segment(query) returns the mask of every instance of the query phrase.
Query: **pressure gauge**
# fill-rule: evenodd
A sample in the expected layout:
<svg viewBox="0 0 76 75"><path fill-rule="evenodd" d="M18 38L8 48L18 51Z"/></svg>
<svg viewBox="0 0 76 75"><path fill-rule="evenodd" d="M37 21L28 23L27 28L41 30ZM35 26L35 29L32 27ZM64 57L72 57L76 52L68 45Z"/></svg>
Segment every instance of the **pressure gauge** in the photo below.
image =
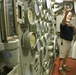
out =
<svg viewBox="0 0 76 75"><path fill-rule="evenodd" d="M28 55L30 49L32 51L34 49L36 42L36 37L35 33L26 31L23 35L21 39L21 43L23 51L23 52L25 56Z"/></svg>
<svg viewBox="0 0 76 75"><path fill-rule="evenodd" d="M47 16L48 22L51 22L52 20L52 18L51 13L48 13Z"/></svg>
<svg viewBox="0 0 76 75"><path fill-rule="evenodd" d="M36 46L37 46L37 50L40 51L40 50L42 46L41 47L41 43L40 39L37 39Z"/></svg>
<svg viewBox="0 0 76 75"><path fill-rule="evenodd" d="M43 48L44 47L46 43L43 36L40 38Z"/></svg>
<svg viewBox="0 0 76 75"><path fill-rule="evenodd" d="M28 18L30 23L33 23L33 12L30 10L28 10Z"/></svg>
<svg viewBox="0 0 76 75"><path fill-rule="evenodd" d="M46 12L45 15L45 20L47 21L48 20L47 15L48 12Z"/></svg>
<svg viewBox="0 0 76 75"><path fill-rule="evenodd" d="M40 13L39 4L37 1L33 1L29 3L29 7L33 8L33 11L36 16L39 16Z"/></svg>
<svg viewBox="0 0 76 75"><path fill-rule="evenodd" d="M40 12L38 3L36 1L35 6L35 12L38 17L40 13Z"/></svg>
<svg viewBox="0 0 76 75"><path fill-rule="evenodd" d="M47 29L49 33L51 29L50 27L50 23L47 23Z"/></svg>
<svg viewBox="0 0 76 75"><path fill-rule="evenodd" d="M66 2L65 4L67 8L70 8L68 9L73 10L73 2Z"/></svg>
<svg viewBox="0 0 76 75"><path fill-rule="evenodd" d="M46 33L48 34L45 34L44 36L46 40L46 44L49 45L50 43L50 34Z"/></svg>
<svg viewBox="0 0 76 75"><path fill-rule="evenodd" d="M44 33L44 26L42 21L40 21L40 26L42 33L43 35Z"/></svg>
<svg viewBox="0 0 76 75"><path fill-rule="evenodd" d="M42 3L43 9L47 9L46 0L42 0Z"/></svg>
<svg viewBox="0 0 76 75"><path fill-rule="evenodd" d="M36 39L35 35L33 33L30 37L30 46L33 47L35 45Z"/></svg>
<svg viewBox="0 0 76 75"><path fill-rule="evenodd" d="M25 12L25 25L33 25L35 18L35 16L32 8L30 7L26 9Z"/></svg>
<svg viewBox="0 0 76 75"><path fill-rule="evenodd" d="M46 33L47 31L47 24L48 23L44 22L44 29Z"/></svg>
<svg viewBox="0 0 76 75"><path fill-rule="evenodd" d="M51 11L51 0L45 0L45 2L48 10L49 8Z"/></svg>
<svg viewBox="0 0 76 75"><path fill-rule="evenodd" d="M36 25L37 32L38 36L41 36L42 34L40 25L40 21L38 21Z"/></svg>

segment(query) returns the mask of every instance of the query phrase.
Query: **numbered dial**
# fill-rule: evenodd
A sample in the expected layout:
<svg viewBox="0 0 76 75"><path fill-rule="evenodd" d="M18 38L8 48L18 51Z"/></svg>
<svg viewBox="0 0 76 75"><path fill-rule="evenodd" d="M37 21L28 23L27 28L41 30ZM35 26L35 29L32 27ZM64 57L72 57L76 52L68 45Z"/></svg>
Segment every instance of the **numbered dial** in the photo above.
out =
<svg viewBox="0 0 76 75"><path fill-rule="evenodd" d="M35 47L36 41L36 37L35 33L26 31L23 35L21 39L21 43L24 55L27 56L29 52L30 49L32 52Z"/></svg>
<svg viewBox="0 0 76 75"><path fill-rule="evenodd" d="M69 2L65 4L71 11L73 8L73 4L70 2Z"/></svg>
<svg viewBox="0 0 76 75"><path fill-rule="evenodd" d="M37 50L40 51L40 50L42 46L41 47L41 42L39 38L37 41Z"/></svg>
<svg viewBox="0 0 76 75"><path fill-rule="evenodd" d="M34 46L36 42L36 38L34 34L33 33L30 37L30 46L33 47L34 47Z"/></svg>
<svg viewBox="0 0 76 75"><path fill-rule="evenodd" d="M32 25L34 22L34 17L35 19L33 9L30 7L26 9L25 12L25 25Z"/></svg>
<svg viewBox="0 0 76 75"><path fill-rule="evenodd" d="M45 1L47 8L51 10L51 0L45 0Z"/></svg>
<svg viewBox="0 0 76 75"><path fill-rule="evenodd" d="M39 6L37 2L35 2L35 12L37 16L39 15L40 11Z"/></svg>
<svg viewBox="0 0 76 75"><path fill-rule="evenodd" d="M39 16L40 11L39 6L39 5L38 1L33 1L29 3L29 8L30 6L33 10L33 11L36 16Z"/></svg>
<svg viewBox="0 0 76 75"><path fill-rule="evenodd" d="M30 10L28 10L28 19L30 23L33 23L33 18L34 20L33 16L33 12Z"/></svg>

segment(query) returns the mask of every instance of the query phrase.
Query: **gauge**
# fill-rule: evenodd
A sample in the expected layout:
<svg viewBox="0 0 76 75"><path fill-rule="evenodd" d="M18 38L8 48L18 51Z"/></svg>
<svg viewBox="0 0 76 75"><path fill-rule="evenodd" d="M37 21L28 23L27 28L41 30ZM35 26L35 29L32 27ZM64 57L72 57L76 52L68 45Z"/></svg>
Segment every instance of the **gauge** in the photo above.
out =
<svg viewBox="0 0 76 75"><path fill-rule="evenodd" d="M46 33L47 31L47 24L48 23L44 22L44 29Z"/></svg>
<svg viewBox="0 0 76 75"><path fill-rule="evenodd" d="M28 10L28 18L30 23L34 22L33 21L33 12L30 10Z"/></svg>
<svg viewBox="0 0 76 75"><path fill-rule="evenodd" d="M47 29L49 33L51 29L50 27L50 23L47 23Z"/></svg>
<svg viewBox="0 0 76 75"><path fill-rule="evenodd" d="M29 7L32 7L33 8L33 12L34 12L36 16L39 16L40 13L39 4L37 1L33 1L29 3Z"/></svg>
<svg viewBox="0 0 76 75"><path fill-rule="evenodd" d="M21 43L23 51L23 52L25 56L28 55L30 49L32 51L35 47L36 41L36 37L35 33L26 31L23 35L21 39Z"/></svg>
<svg viewBox="0 0 76 75"><path fill-rule="evenodd" d="M34 21L34 17L35 19L33 9L30 7L26 9L25 12L25 25L33 25Z"/></svg>
<svg viewBox="0 0 76 75"><path fill-rule="evenodd" d="M36 15L39 15L40 12L38 3L36 1L35 6L35 11Z"/></svg>
<svg viewBox="0 0 76 75"><path fill-rule="evenodd" d="M37 39L37 44L36 42L37 48L37 50L40 51L42 46L41 47L41 43L40 39Z"/></svg>
<svg viewBox="0 0 76 75"><path fill-rule="evenodd" d="M42 0L42 3L43 9L47 9L46 1L44 0Z"/></svg>
<svg viewBox="0 0 76 75"><path fill-rule="evenodd" d="M40 26L40 21L38 21L36 25L37 33L40 37L42 34Z"/></svg>
<svg viewBox="0 0 76 75"><path fill-rule="evenodd" d="M40 26L42 33L43 35L44 33L44 26L42 21L40 21Z"/></svg>
<svg viewBox="0 0 76 75"><path fill-rule="evenodd" d="M44 39L43 35L40 39L43 47L45 46L46 42Z"/></svg>
<svg viewBox="0 0 76 75"><path fill-rule="evenodd" d="M48 20L47 16L48 12L46 12L45 15L45 20L47 21Z"/></svg>
<svg viewBox="0 0 76 75"><path fill-rule="evenodd" d="M48 10L49 8L51 11L51 0L45 0L45 2Z"/></svg>
<svg viewBox="0 0 76 75"><path fill-rule="evenodd" d="M53 21L52 20L52 17L50 13L47 15L48 21L49 22Z"/></svg>
<svg viewBox="0 0 76 75"><path fill-rule="evenodd" d="M51 44L50 43L50 33L49 35L48 33L44 35L46 42L47 45Z"/></svg>
<svg viewBox="0 0 76 75"><path fill-rule="evenodd" d="M30 46L33 47L35 45L36 39L35 35L33 33L30 37Z"/></svg>
<svg viewBox="0 0 76 75"><path fill-rule="evenodd" d="M65 4L67 8L69 8L71 11L73 8L73 3L71 2L66 2Z"/></svg>

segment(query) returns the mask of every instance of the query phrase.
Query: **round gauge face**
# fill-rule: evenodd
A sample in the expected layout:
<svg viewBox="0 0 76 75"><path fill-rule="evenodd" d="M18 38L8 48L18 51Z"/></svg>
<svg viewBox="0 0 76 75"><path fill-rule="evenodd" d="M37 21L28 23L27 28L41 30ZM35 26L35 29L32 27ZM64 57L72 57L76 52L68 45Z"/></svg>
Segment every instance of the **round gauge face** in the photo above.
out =
<svg viewBox="0 0 76 75"><path fill-rule="evenodd" d="M40 12L38 3L35 2L35 12L38 17L39 13Z"/></svg>
<svg viewBox="0 0 76 75"><path fill-rule="evenodd" d="M51 9L51 4L50 0L45 0L47 8L50 9Z"/></svg>
<svg viewBox="0 0 76 75"><path fill-rule="evenodd" d="M65 4L67 7L68 8L71 10L73 9L73 7L72 3L67 3Z"/></svg>
<svg viewBox="0 0 76 75"><path fill-rule="evenodd" d="M40 23L40 27L43 34L44 32L44 26L42 20Z"/></svg>
<svg viewBox="0 0 76 75"><path fill-rule="evenodd" d="M37 33L40 37L41 36L41 32L40 23L39 20L36 25Z"/></svg>
<svg viewBox="0 0 76 75"><path fill-rule="evenodd" d="M47 24L48 23L44 22L44 27L46 33L47 31Z"/></svg>
<svg viewBox="0 0 76 75"><path fill-rule="evenodd" d="M34 34L33 33L30 37L30 46L33 47L34 46L36 42L36 38Z"/></svg>
<svg viewBox="0 0 76 75"><path fill-rule="evenodd" d="M45 41L43 37L41 37L41 41L43 48L45 45Z"/></svg>
<svg viewBox="0 0 76 75"><path fill-rule="evenodd" d="M30 23L33 23L34 19L34 17L33 13L29 8L28 13L28 19Z"/></svg>
<svg viewBox="0 0 76 75"><path fill-rule="evenodd" d="M49 33L50 31L51 27L50 29L50 25L51 24L47 23L47 29Z"/></svg>
<svg viewBox="0 0 76 75"><path fill-rule="evenodd" d="M37 41L37 48L39 52L41 48L41 43L39 39Z"/></svg>

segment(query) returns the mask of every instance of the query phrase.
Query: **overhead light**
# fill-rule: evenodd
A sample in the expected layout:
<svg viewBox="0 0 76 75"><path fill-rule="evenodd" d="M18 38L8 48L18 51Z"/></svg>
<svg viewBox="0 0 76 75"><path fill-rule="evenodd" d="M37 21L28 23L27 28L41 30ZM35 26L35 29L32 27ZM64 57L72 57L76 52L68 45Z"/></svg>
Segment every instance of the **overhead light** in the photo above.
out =
<svg viewBox="0 0 76 75"><path fill-rule="evenodd" d="M55 0L56 3L62 3L64 1L62 0Z"/></svg>

